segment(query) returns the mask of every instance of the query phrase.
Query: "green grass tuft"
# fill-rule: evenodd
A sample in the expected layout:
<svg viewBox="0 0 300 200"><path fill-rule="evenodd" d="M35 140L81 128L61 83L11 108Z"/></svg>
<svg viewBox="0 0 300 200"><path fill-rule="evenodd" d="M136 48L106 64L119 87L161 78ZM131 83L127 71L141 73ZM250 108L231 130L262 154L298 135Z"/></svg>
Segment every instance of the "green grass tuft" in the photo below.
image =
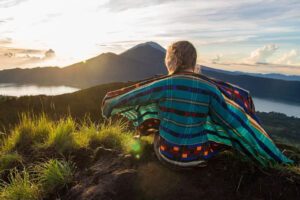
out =
<svg viewBox="0 0 300 200"><path fill-rule="evenodd" d="M78 146L77 145L74 138L74 133L76 130L76 124L74 120L72 118L68 117L68 118L60 120L56 125L56 127L50 132L49 136L45 142L43 146L47 148L51 148L55 149L58 153L62 153L69 152L76 148Z"/></svg>
<svg viewBox="0 0 300 200"><path fill-rule="evenodd" d="M8 137L3 140L1 148L1 152L4 153L8 153L13 152L17 150L20 152L29 151L33 146L38 144L44 141L48 136L52 130L53 128L53 122L52 122L44 115L42 115L38 118L34 116L30 116L29 114L22 114L21 117L20 123L14 128Z"/></svg>
<svg viewBox="0 0 300 200"><path fill-rule="evenodd" d="M60 189L64 188L67 184L71 183L73 179L74 169L74 165L69 162L62 160L61 161L56 159L50 159L49 161L42 163L41 163L34 168L36 175L37 182L40 184L43 189L44 193L48 194Z"/></svg>
<svg viewBox="0 0 300 200"><path fill-rule="evenodd" d="M2 182L0 188L0 199L11 200L36 200L41 199L41 196L39 190L38 185L32 182L30 179L29 173L25 170L21 171L23 172L18 172L16 169L12 170L11 171L8 178L8 182Z"/></svg>
<svg viewBox="0 0 300 200"><path fill-rule="evenodd" d="M120 120L115 122L109 121L106 123L101 124L99 130L95 134L91 134L90 139L91 144L89 145L93 146L93 143L100 144L105 147L126 152L130 152L132 150L132 146L135 144L135 140L133 138L133 133L129 131L128 130L127 124L123 121Z"/></svg>
<svg viewBox="0 0 300 200"><path fill-rule="evenodd" d="M96 137L96 136L98 133L98 128L96 125L96 124L89 122L84 122L80 127L78 131L74 134L74 139L76 143L79 148L88 148L90 144L91 142L92 144L92 138Z"/></svg>
<svg viewBox="0 0 300 200"><path fill-rule="evenodd" d="M17 153L8 153L6 154L0 155L0 174L4 171L12 168L21 163L23 159L21 155Z"/></svg>

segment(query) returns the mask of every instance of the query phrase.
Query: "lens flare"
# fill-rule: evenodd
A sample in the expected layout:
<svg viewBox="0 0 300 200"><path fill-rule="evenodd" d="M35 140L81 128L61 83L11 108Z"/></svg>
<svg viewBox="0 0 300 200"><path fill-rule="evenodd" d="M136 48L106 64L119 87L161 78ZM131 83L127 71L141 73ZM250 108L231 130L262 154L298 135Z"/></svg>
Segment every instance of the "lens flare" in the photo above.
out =
<svg viewBox="0 0 300 200"><path fill-rule="evenodd" d="M135 152L140 152L141 150L141 146L140 141L136 140L136 142L135 140L131 147L132 151Z"/></svg>

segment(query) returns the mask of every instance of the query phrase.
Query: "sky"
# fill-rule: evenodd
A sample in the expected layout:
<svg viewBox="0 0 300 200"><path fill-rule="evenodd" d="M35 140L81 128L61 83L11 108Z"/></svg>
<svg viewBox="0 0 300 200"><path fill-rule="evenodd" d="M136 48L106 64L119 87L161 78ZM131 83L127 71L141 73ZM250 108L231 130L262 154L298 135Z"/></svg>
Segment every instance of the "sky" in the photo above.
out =
<svg viewBox="0 0 300 200"><path fill-rule="evenodd" d="M190 40L197 49L198 57L197 63L226 70L265 73L278 73L300 75L300 0L294 0L194 0L45 0L0 0L0 69L36 67L41 66L58 66L63 67L98 55L105 52L120 53L138 44L149 41L157 42L165 48L174 41L183 40Z"/></svg>

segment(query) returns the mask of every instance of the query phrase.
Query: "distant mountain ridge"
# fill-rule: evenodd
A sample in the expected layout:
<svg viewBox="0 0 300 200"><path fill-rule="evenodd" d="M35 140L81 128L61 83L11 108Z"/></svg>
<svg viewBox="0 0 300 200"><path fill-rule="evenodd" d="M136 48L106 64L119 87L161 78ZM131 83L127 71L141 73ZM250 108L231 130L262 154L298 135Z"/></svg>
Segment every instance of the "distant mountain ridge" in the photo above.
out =
<svg viewBox="0 0 300 200"><path fill-rule="evenodd" d="M0 71L0 83L34 84L43 85L64 85L82 88L86 88L104 83L134 81L145 79L160 74L168 74L164 62L166 52L164 48L155 42L146 42L135 46L120 54L110 53L104 53L100 55L82 62L77 63L63 68L54 67L50 67L27 69L13 69ZM300 81L290 81L290 76L271 74L267 75L261 74L252 74L241 72L234 72L216 69L205 66L202 66L202 74L236 84L250 91L251 94L258 97L295 103L300 103ZM291 78L297 78L296 76Z"/></svg>
<svg viewBox="0 0 300 200"><path fill-rule="evenodd" d="M34 84L43 85L64 85L73 86L81 88L85 88L104 83L120 81L134 81L143 79L160 74L166 74L167 71L163 61L166 53L160 45L152 42L148 42L136 46L118 55L110 52L102 54L93 58L89 59L84 62L80 62L63 68L53 67L49 67L26 69L12 69L0 71L0 83Z"/></svg>
<svg viewBox="0 0 300 200"><path fill-rule="evenodd" d="M250 92L252 96L274 100L289 102L300 104L300 81L291 81L259 77L248 75L240 74L242 75L237 75L233 73L228 72L226 73L214 70L207 67L202 67L202 73L207 76L229 82L242 87L246 89Z"/></svg>
<svg viewBox="0 0 300 200"><path fill-rule="evenodd" d="M292 81L300 81L300 76L296 75L289 75L274 73L263 74L261 73L252 73L248 72L234 71L229 71L218 69L213 68L206 66L201 65L202 68L207 70L219 72L227 74L236 75L245 75L258 77L267 78L283 80Z"/></svg>

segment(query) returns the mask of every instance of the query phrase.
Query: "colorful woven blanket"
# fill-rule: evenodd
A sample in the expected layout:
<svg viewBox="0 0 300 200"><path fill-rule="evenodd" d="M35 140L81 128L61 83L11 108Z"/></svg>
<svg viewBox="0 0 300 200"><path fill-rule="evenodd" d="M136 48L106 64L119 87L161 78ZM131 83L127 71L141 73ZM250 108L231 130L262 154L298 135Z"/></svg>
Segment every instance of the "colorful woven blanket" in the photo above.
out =
<svg viewBox="0 0 300 200"><path fill-rule="evenodd" d="M239 151L243 154L265 166L276 163L283 163L288 164L293 162L284 155L276 146L270 137L262 127L256 115L252 99L248 91L232 84L207 77L203 75L185 72L172 75L167 75L153 78L139 82L131 86L108 92L102 103L102 115L107 118L113 115L121 115L129 119L144 134L158 130L161 137L173 146L172 151L178 149L177 145L189 148L200 149L202 145L208 142L229 146ZM181 162L185 162L192 161L198 158L193 151L190 157L186 156L182 156ZM172 155L168 158L172 160Z"/></svg>

